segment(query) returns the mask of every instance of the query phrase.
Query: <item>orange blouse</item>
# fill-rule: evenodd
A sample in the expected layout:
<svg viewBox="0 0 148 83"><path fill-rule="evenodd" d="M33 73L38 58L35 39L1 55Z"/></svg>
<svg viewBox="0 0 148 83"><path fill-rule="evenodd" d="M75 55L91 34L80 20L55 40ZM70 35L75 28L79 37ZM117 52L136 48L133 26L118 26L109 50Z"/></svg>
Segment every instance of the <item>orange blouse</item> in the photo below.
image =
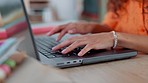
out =
<svg viewBox="0 0 148 83"><path fill-rule="evenodd" d="M106 14L105 18L106 19L102 22L112 28L114 30L118 32L122 32L134 34L144 35L148 35L148 1L144 2L144 3L133 0L129 0L125 5L124 3L124 8L126 8L119 11L117 11L119 15L120 16L118 16L114 13L110 11Z"/></svg>

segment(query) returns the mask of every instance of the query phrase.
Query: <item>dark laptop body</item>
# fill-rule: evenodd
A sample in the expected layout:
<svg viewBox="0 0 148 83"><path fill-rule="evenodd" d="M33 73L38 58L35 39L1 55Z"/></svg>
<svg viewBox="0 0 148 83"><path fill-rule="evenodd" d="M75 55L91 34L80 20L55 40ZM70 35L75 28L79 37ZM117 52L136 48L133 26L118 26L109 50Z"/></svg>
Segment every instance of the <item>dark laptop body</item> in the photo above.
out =
<svg viewBox="0 0 148 83"><path fill-rule="evenodd" d="M94 51L94 53L89 54L83 57L78 57L75 52L73 54L69 56L65 56L58 54L58 57L52 57L51 59L50 54L51 56L55 55L51 53L45 56L45 54L40 52L41 48L37 48L42 45L39 46L37 40L40 39L40 43L43 43L42 40L44 41L44 39L47 40L49 40L49 42L54 40L53 38L46 36L42 36L34 37L32 33L30 25L27 14L24 3L24 0L16 0L14 1L18 1L19 4L21 4L20 9L23 11L24 15L23 17L25 17L24 21L26 22L27 28L21 32L20 32L15 36L19 39L21 37L25 38L21 42L17 49L17 50L21 51L25 51L28 55L40 61L44 64L46 64L61 68L77 66L88 64L103 62L117 60L125 59L133 57L137 55L137 51L132 50L128 49L111 50L102 50ZM6 0L8 1L10 0ZM55 56L57 56L56 54ZM50 44L49 45L50 47Z"/></svg>

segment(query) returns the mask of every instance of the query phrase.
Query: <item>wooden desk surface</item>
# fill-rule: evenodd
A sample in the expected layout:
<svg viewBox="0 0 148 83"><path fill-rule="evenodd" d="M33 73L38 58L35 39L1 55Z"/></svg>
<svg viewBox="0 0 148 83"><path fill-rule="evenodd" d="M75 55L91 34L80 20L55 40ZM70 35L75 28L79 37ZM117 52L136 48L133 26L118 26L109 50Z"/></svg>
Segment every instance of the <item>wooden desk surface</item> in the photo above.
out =
<svg viewBox="0 0 148 83"><path fill-rule="evenodd" d="M6 83L72 83L70 79L65 75L63 74L66 74L57 69L49 67L48 65L48 67L44 65L42 65L38 62L35 60L31 58L27 58L23 63L22 65L21 65L16 69L15 70L8 78L6 81Z"/></svg>
<svg viewBox="0 0 148 83"><path fill-rule="evenodd" d="M72 79L74 83L148 83L148 55L140 54L137 57L130 59L125 60L117 61L110 62L97 64L84 66L72 68L64 69L62 70L68 72L67 75Z"/></svg>
<svg viewBox="0 0 148 83"><path fill-rule="evenodd" d="M27 60L14 72L13 73L11 77L7 79L6 83L148 83L148 55L140 54L137 57L130 59L123 60L110 62L95 64L88 65L84 66L77 67L64 69L60 69L60 71L58 71L59 69L58 70L47 66L42 65L33 59L31 58L27 58ZM63 73L60 72L62 71ZM68 77L70 78L67 78Z"/></svg>

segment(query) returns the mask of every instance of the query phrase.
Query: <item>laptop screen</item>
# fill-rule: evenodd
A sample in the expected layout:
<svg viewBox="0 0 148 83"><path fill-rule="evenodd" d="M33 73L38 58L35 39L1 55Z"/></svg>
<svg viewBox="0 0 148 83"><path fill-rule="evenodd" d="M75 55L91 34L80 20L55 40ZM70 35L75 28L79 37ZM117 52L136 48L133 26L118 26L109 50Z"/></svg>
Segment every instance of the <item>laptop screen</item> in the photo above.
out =
<svg viewBox="0 0 148 83"><path fill-rule="evenodd" d="M27 15L25 9L23 0L1 0L0 3L0 36L1 34L0 38L0 42L1 40L5 40L4 42L6 45L5 41L11 39L16 40L15 43L18 43L19 42L17 50L22 51L24 51L29 55L33 57L39 59L36 56L34 47L35 47L34 45L33 38L29 22L28 23ZM4 48L4 47L2 44L0 47ZM8 46L7 48L9 48ZM3 49L2 51L4 51ZM6 49L6 46L5 47Z"/></svg>

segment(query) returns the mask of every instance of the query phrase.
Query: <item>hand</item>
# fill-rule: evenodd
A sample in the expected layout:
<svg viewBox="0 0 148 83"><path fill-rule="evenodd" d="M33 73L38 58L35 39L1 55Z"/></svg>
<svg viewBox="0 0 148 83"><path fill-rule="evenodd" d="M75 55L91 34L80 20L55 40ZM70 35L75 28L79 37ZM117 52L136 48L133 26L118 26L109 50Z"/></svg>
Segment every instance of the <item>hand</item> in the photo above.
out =
<svg viewBox="0 0 148 83"><path fill-rule="evenodd" d="M61 39L66 33L73 34L84 34L91 33L92 29L93 31L94 24L93 24L86 22L78 22L74 23L70 23L59 26L51 30L50 33L46 34L50 36L57 33L60 33L57 39L57 41L61 40Z"/></svg>
<svg viewBox="0 0 148 83"><path fill-rule="evenodd" d="M101 49L111 48L113 45L114 38L112 32L109 32L105 33L93 34L78 36L70 38L58 45L53 48L53 51L55 51L64 47L69 46L61 52L64 54L66 54L78 47L80 46L84 46L85 44L85 46L78 54L78 56L82 56L92 49L98 50Z"/></svg>

